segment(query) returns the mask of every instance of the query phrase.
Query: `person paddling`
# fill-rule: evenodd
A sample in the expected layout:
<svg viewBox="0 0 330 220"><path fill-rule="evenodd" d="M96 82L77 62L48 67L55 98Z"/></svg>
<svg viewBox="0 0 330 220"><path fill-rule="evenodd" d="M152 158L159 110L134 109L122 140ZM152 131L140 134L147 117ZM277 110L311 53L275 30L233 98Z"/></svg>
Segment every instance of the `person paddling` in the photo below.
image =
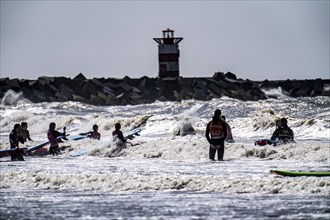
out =
<svg viewBox="0 0 330 220"><path fill-rule="evenodd" d="M20 133L21 132L21 128L20 124L16 124L15 123L14 128L11 132L9 136L10 146L11 149L16 148L17 150L11 156L11 160L14 161L18 160L19 161L24 161L23 155L20 153L19 149L19 142L23 144L24 142L24 141Z"/></svg>
<svg viewBox="0 0 330 220"><path fill-rule="evenodd" d="M210 145L209 152L209 159L214 160L215 156L216 151L217 152L219 161L223 160L224 152L224 142L227 136L227 127L226 123L221 120L221 110L217 109L216 111L215 109L214 115L211 121L207 124L205 136Z"/></svg>
<svg viewBox="0 0 330 220"><path fill-rule="evenodd" d="M60 152L58 141L58 137L63 136L65 137L66 134L65 133L66 127L63 128L63 133L58 132L60 131L55 130L56 126L57 125L53 122L51 122L49 126L49 129L47 135L49 142L50 142L49 153L53 155L57 155L61 153Z"/></svg>

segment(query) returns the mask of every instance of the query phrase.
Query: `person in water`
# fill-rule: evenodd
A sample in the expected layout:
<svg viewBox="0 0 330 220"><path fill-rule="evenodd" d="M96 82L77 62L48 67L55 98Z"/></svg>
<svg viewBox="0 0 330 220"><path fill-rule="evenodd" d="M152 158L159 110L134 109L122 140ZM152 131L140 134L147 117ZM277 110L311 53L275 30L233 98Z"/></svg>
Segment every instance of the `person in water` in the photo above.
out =
<svg viewBox="0 0 330 220"><path fill-rule="evenodd" d="M13 154L11 156L11 160L14 161L18 160L19 161L24 161L23 155L21 153L18 149L19 149L19 142L23 144L24 142L24 141L20 133L21 131L21 126L20 124L16 124L15 123L14 128L11 132L9 136L10 146L11 149L15 148L18 150Z"/></svg>
<svg viewBox="0 0 330 220"><path fill-rule="evenodd" d="M63 128L64 132L62 133L58 132L60 131L55 130L56 126L57 125L53 122L51 122L49 126L49 129L47 135L49 142L50 142L49 153L53 155L57 155L60 154L60 150L58 142L58 137L63 136L65 137L66 134L65 133L66 128L65 127Z"/></svg>
<svg viewBox="0 0 330 220"><path fill-rule="evenodd" d="M24 142L26 142L28 141L26 140L33 141L30 136L29 130L27 129L28 125L27 122L22 122L21 125L21 132L20 132Z"/></svg>
<svg viewBox="0 0 330 220"><path fill-rule="evenodd" d="M221 116L221 120L226 123L227 127L226 125L227 130L227 134L225 142L226 141L228 143L233 143L235 142L233 138L231 129L230 125L226 122L226 120L225 116Z"/></svg>
<svg viewBox="0 0 330 220"><path fill-rule="evenodd" d="M294 141L294 135L292 129L288 127L287 123L287 119L285 118L281 118L280 123L276 124L277 127L273 134L270 140L277 141L280 143L289 143Z"/></svg>
<svg viewBox="0 0 330 220"><path fill-rule="evenodd" d="M209 159L214 160L216 152L217 152L218 159L219 161L223 160L224 152L224 142L227 136L227 127L226 123L221 120L221 110L217 109L216 111L215 109L214 115L211 121L207 124L205 136L210 145L209 152Z"/></svg>
<svg viewBox="0 0 330 220"><path fill-rule="evenodd" d="M93 131L91 131L86 133L82 133L79 135L88 135L86 136L92 139L95 139L100 140L101 135L98 131L98 125L94 124L96 125L93 125Z"/></svg>
<svg viewBox="0 0 330 220"><path fill-rule="evenodd" d="M123 135L122 131L119 129L121 129L121 125L120 123L116 123L115 125L115 129L112 133L113 138L113 142L117 143L116 144L116 146L121 146L121 147L125 146L126 140Z"/></svg>

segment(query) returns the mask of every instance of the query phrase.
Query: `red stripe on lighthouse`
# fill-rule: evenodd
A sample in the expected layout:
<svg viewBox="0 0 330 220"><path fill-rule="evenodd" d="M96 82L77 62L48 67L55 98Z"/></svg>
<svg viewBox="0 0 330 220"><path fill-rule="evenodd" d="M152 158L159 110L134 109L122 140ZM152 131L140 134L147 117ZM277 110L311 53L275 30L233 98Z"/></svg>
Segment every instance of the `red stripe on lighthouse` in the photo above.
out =
<svg viewBox="0 0 330 220"><path fill-rule="evenodd" d="M159 62L178 62L179 58L179 54L159 54Z"/></svg>

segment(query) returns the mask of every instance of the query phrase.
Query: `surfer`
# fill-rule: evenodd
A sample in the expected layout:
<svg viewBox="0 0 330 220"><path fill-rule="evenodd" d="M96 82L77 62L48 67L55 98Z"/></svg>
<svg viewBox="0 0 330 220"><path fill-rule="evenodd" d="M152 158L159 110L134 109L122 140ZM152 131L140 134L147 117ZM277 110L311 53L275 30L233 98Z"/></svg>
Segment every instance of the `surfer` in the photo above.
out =
<svg viewBox="0 0 330 220"><path fill-rule="evenodd" d="M10 146L11 150L13 148L19 149L19 142L24 143L24 141L20 133L21 131L21 125L19 124L15 124L13 129L9 136ZM13 161L17 160L20 161L24 161L23 155L17 150L14 154L11 155L11 160Z"/></svg>
<svg viewBox="0 0 330 220"><path fill-rule="evenodd" d="M94 124L96 125L93 125L93 131L91 131L86 133L82 133L79 135L88 135L86 136L92 139L96 139L100 140L101 135L98 131L98 125Z"/></svg>
<svg viewBox="0 0 330 220"><path fill-rule="evenodd" d="M218 160L223 160L224 152L224 142L227 136L227 127L226 123L221 120L221 110L217 109L216 111L215 109L214 115L212 119L207 125L206 130L206 135L205 133L206 138L210 145L209 152L209 159L214 160L215 156L216 151L217 152L218 158Z"/></svg>
<svg viewBox="0 0 330 220"><path fill-rule="evenodd" d="M22 122L21 125L21 131L20 133L22 137L24 142L28 141L26 140L33 141L30 136L29 130L27 130L28 125L27 122Z"/></svg>
<svg viewBox="0 0 330 220"><path fill-rule="evenodd" d="M49 126L49 129L47 135L48 139L50 143L49 153L53 155L58 155L60 152L58 141L58 139L56 139L60 136L64 136L64 138L66 134L65 133L66 128L65 127L63 128L64 132L62 133L58 132L60 131L55 130L56 126L57 125L53 122L51 122Z"/></svg>
<svg viewBox="0 0 330 220"><path fill-rule="evenodd" d="M226 125L227 130L227 134L225 142L226 141L228 143L233 143L235 142L233 138L231 129L230 125L226 122L226 120L225 116L221 116L221 120L226 123L227 127Z"/></svg>
<svg viewBox="0 0 330 220"><path fill-rule="evenodd" d="M276 140L280 143L289 143L294 141L294 135L292 130L287 124L287 119L285 118L281 118L280 123L280 124L277 123L276 125L277 127L273 134L271 138L271 140L275 141Z"/></svg>

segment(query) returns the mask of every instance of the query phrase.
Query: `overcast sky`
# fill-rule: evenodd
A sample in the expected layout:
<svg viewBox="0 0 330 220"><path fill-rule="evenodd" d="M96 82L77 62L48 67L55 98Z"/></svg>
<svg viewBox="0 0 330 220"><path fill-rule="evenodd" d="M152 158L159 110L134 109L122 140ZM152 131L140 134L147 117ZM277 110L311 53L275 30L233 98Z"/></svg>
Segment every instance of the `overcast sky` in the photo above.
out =
<svg viewBox="0 0 330 220"><path fill-rule="evenodd" d="M153 38L162 36L162 29L171 28L176 36L185 38L180 42L180 75L184 77L210 77L216 72L233 72L239 78L255 80L304 79L324 78L329 80L329 49L329 1L197 1L27 1L1 1L1 77L35 79L41 76L65 76L73 78L81 72L88 78L110 77L121 78L127 75L132 78L139 78L143 76L154 77L158 76L158 47Z"/></svg>

